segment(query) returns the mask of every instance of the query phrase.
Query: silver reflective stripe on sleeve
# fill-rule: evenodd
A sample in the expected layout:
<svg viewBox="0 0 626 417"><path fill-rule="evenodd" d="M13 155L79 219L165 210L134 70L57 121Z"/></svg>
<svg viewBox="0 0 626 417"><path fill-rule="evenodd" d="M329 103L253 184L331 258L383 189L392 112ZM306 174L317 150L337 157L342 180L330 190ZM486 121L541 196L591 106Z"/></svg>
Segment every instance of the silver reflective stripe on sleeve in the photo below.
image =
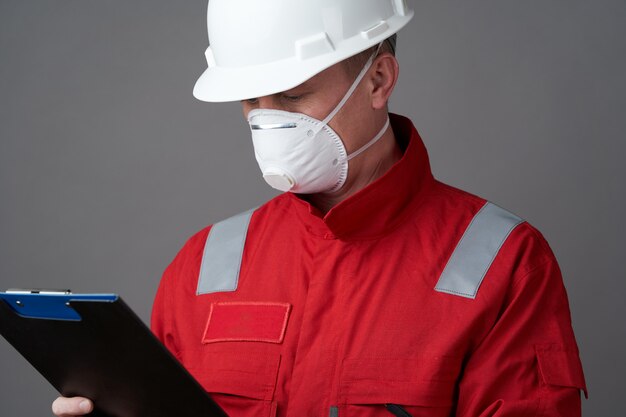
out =
<svg viewBox="0 0 626 417"><path fill-rule="evenodd" d="M198 282L197 295L219 292L233 291L237 289L242 258L249 223L254 209L224 220L213 225L207 238L203 254Z"/></svg>
<svg viewBox="0 0 626 417"><path fill-rule="evenodd" d="M516 226L524 221L520 218L488 201L474 217L451 256L435 288L437 291L474 299L485 276L505 240Z"/></svg>

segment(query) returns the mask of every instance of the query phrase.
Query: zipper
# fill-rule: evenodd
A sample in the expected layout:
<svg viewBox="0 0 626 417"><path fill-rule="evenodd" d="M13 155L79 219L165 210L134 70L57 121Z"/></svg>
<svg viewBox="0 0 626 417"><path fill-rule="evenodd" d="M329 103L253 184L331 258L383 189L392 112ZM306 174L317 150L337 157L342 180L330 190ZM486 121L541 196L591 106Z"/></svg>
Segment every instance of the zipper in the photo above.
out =
<svg viewBox="0 0 626 417"><path fill-rule="evenodd" d="M397 417L412 417L410 413L409 413L402 407L398 405L394 404L385 404L385 406L390 413Z"/></svg>
<svg viewBox="0 0 626 417"><path fill-rule="evenodd" d="M412 417L412 415L405 410L405 409L398 405L394 404L385 404L386 409L396 417ZM330 408L329 417L338 417L338 406L331 406Z"/></svg>

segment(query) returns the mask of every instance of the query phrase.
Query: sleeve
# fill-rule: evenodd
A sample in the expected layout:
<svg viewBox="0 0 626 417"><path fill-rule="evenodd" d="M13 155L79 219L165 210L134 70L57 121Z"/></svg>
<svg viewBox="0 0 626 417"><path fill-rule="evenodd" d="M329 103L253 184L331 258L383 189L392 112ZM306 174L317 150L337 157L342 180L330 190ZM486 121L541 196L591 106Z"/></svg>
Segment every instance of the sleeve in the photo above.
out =
<svg viewBox="0 0 626 417"><path fill-rule="evenodd" d="M197 275L205 243L210 227L207 227L190 238L165 270L160 282L153 305L151 319L151 330L155 335L175 357L181 360L179 341L180 337L177 318L181 317L181 311L177 310L176 300L187 296L186 291L193 293L197 284Z"/></svg>
<svg viewBox="0 0 626 417"><path fill-rule="evenodd" d="M496 322L468 359L459 384L459 399L456 416L471 417L520 417L524 416L573 417L581 415L580 389L587 393L577 346L572 328L568 300L558 265L552 256L513 282L506 296Z"/></svg>
<svg viewBox="0 0 626 417"><path fill-rule="evenodd" d="M172 354L180 360L179 350L176 344L176 337L174 333L175 327L173 323L172 292L170 288L171 282L175 274L174 271L176 268L176 258L166 269L161 279L153 305L151 319L151 330L155 335L166 347Z"/></svg>

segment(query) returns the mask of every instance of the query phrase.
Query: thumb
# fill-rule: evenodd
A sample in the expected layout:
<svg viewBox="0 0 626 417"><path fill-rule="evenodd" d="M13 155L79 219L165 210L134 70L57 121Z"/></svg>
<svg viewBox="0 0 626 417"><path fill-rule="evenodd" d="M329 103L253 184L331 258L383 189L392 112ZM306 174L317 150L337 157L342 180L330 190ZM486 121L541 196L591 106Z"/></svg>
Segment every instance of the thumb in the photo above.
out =
<svg viewBox="0 0 626 417"><path fill-rule="evenodd" d="M81 397L74 397L70 398L62 397L58 397L52 404L52 410L53 414L59 417L67 417L84 415L93 411L93 403L88 399Z"/></svg>

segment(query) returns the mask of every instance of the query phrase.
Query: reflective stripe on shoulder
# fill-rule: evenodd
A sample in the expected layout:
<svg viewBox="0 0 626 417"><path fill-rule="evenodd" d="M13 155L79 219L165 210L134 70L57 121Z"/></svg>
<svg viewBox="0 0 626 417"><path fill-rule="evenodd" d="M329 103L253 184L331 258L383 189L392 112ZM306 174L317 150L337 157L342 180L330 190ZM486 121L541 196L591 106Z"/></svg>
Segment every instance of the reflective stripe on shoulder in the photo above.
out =
<svg viewBox="0 0 626 417"><path fill-rule="evenodd" d="M207 238L203 254L198 281L197 295L219 292L235 291L237 289L242 258L249 223L254 209L248 211L219 222L213 225Z"/></svg>
<svg viewBox="0 0 626 417"><path fill-rule="evenodd" d="M501 247L514 228L524 221L524 220L488 201L475 216L457 245L442 273L435 288L436 291L447 293L463 297L474 299L485 276Z"/></svg>

